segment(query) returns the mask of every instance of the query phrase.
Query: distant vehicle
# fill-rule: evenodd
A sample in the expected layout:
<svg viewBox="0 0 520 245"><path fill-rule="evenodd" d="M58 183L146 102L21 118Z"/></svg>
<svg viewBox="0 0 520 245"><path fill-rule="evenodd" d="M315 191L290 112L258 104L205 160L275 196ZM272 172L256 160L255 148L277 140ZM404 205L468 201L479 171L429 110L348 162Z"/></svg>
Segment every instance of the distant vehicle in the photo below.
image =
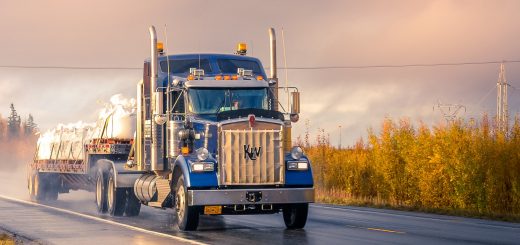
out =
<svg viewBox="0 0 520 245"><path fill-rule="evenodd" d="M238 44L237 54L201 54L165 55L153 25L150 29L151 41L151 57L144 62L143 79L137 86L137 102L135 118L117 122L113 115L108 115L99 135L91 136L91 128L61 130L50 145L39 144L34 161L29 165L28 186L31 198L36 201L57 199L59 193L66 193L70 190L82 189L95 192L97 211L115 216L138 216L142 204L159 208L173 208L177 215L178 227L182 230L197 230L200 215L249 214L269 214L282 212L287 229L304 228L308 212L308 204L314 202L314 188L310 161L299 146L293 147L291 141L291 124L297 121L300 110L299 93L296 88L284 88L291 103L285 108L289 111L279 111L278 86L276 71L276 43L274 29L270 29L271 53L271 78L267 79L262 64L258 59L246 56L247 48L245 44ZM113 133L124 127L126 131L134 125L136 130L124 136Z"/></svg>

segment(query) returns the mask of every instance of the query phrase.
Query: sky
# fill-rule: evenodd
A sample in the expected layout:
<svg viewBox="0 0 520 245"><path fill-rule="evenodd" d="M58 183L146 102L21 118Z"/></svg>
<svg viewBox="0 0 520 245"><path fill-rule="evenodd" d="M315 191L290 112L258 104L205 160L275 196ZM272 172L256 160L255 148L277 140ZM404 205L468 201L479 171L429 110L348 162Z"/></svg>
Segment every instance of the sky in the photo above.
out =
<svg viewBox="0 0 520 245"><path fill-rule="evenodd" d="M154 24L169 54L206 52L219 53L232 53L238 41L248 43L249 55L257 57L269 67L269 46L268 27L276 27L278 43L278 66L284 67L282 36L283 29L287 67L360 66L420 64L520 60L520 14L520 1L480 1L476 0L438 1L213 1L206 0L178 1L68 1L62 0L18 1L0 0L0 66L140 67L148 56L149 40L148 27ZM430 125L444 121L442 114L435 106L439 101L445 104L460 104L466 107L458 115L463 118L480 117L483 113L496 114L496 85L499 69L499 64L482 65L353 69L292 70L279 70L281 85L297 86L301 92L301 120L293 126L293 136L303 135L307 119L312 138L320 128L330 134L332 144L339 144L340 127L342 146L353 144L359 137L365 137L369 128L378 129L385 118L409 118L413 123L423 122ZM119 93L134 98L136 84L142 77L141 70L77 70L0 68L0 114L5 118L9 112L9 104L13 103L23 118L31 113L43 131L58 124L79 121L95 121L98 111L111 95ZM506 63L506 75L511 87L509 91L510 114L518 114L520 110L520 63Z"/></svg>

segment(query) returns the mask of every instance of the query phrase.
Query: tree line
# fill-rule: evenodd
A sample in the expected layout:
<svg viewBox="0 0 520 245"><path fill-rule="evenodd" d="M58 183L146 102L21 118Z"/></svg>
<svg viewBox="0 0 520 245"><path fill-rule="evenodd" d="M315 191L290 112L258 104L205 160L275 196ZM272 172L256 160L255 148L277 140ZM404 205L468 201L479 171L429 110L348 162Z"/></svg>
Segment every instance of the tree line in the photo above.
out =
<svg viewBox="0 0 520 245"><path fill-rule="evenodd" d="M360 139L356 144L345 149L339 149L331 146L325 131L321 131L312 145L307 142L296 142L303 146L312 163L318 193L318 197L321 201L357 204L379 205L409 208L419 210L434 210L443 212L467 214L492 217L506 217L520 220L520 122L518 117L507 131L500 131L493 121L485 115L482 119L466 121L460 120L448 125L436 125L429 127L422 123L417 126L412 125L408 120L384 120L378 133L369 130L368 139Z"/></svg>
<svg viewBox="0 0 520 245"><path fill-rule="evenodd" d="M31 113L28 116L22 119L15 108L14 104L10 104L10 110L9 115L5 118L0 115L0 171L9 170L22 166L32 160L36 147L38 128Z"/></svg>

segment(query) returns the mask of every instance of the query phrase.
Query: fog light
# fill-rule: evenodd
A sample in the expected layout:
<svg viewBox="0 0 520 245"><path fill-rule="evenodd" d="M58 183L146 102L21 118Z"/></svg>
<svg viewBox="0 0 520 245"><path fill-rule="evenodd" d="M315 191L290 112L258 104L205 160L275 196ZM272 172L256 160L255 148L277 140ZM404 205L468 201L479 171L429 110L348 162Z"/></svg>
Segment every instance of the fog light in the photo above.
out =
<svg viewBox="0 0 520 245"><path fill-rule="evenodd" d="M209 172L210 171L214 171L214 165L213 163L203 162L196 162L191 164L191 168L192 172L201 172L205 171Z"/></svg>
<svg viewBox="0 0 520 245"><path fill-rule="evenodd" d="M308 162L288 162L287 165L287 170L307 170L308 168Z"/></svg>

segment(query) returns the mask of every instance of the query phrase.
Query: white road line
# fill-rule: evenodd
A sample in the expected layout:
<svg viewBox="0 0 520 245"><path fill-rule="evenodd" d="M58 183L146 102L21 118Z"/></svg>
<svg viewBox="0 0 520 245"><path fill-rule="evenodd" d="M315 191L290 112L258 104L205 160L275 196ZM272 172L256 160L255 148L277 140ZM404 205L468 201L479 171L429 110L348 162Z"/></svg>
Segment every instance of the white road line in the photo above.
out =
<svg viewBox="0 0 520 245"><path fill-rule="evenodd" d="M54 207L42 204L32 202L20 199L10 197L2 195L0 195L0 198L8 200L15 202L26 204L34 206L47 208L64 213L70 214L97 221L109 224L118 226L132 230L158 236L174 239L183 242L199 245L206 245L206 243L199 242L176 236L145 229L109 220L104 219L97 217L84 214L64 209Z"/></svg>

